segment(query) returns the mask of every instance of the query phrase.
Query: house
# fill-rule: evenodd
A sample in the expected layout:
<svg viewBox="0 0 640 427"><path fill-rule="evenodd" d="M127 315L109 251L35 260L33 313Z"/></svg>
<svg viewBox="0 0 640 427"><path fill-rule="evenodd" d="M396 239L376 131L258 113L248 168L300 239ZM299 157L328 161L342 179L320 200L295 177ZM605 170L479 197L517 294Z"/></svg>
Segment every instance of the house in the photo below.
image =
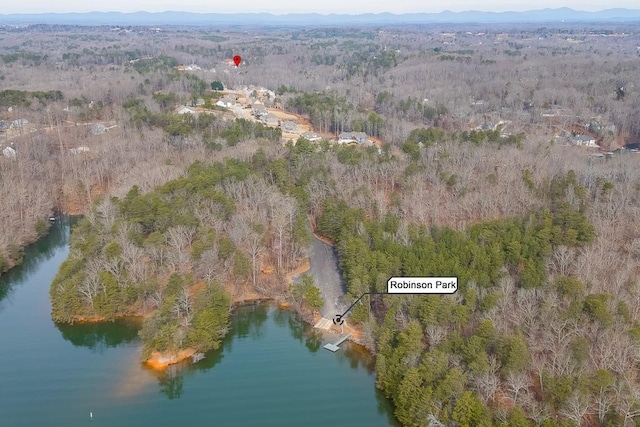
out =
<svg viewBox="0 0 640 427"><path fill-rule="evenodd" d="M195 101L195 105L197 106L201 106L205 105L205 100L203 98L199 98Z"/></svg>
<svg viewBox="0 0 640 427"><path fill-rule="evenodd" d="M180 106L175 109L175 113L178 114L197 114L197 112L194 108L186 106Z"/></svg>
<svg viewBox="0 0 640 427"><path fill-rule="evenodd" d="M322 139L319 135L314 132L305 132L301 134L301 137L311 142L318 141Z"/></svg>
<svg viewBox="0 0 640 427"><path fill-rule="evenodd" d="M15 159L16 157L16 150L13 148L9 146L5 148L4 148L2 152L5 157Z"/></svg>
<svg viewBox="0 0 640 427"><path fill-rule="evenodd" d="M338 143L352 143L350 142L364 143L367 139L367 135L363 132L342 132L338 138Z"/></svg>
<svg viewBox="0 0 640 427"><path fill-rule="evenodd" d="M278 117L271 113L267 113L267 114L262 116L262 119L263 123L269 126L278 126L279 122L279 121Z"/></svg>
<svg viewBox="0 0 640 427"><path fill-rule="evenodd" d="M257 102L252 105L252 113L256 118L260 118L263 116L267 115L268 113L264 104L260 103L261 102Z"/></svg>
<svg viewBox="0 0 640 427"><path fill-rule="evenodd" d="M496 130L497 127L498 126L494 124L489 122L486 122L476 127L476 130L481 131L492 131Z"/></svg>
<svg viewBox="0 0 640 427"><path fill-rule="evenodd" d="M296 132L297 130L297 123L294 122L290 120L284 120L286 121L282 122L282 127L283 131L288 132Z"/></svg>
<svg viewBox="0 0 640 427"><path fill-rule="evenodd" d="M592 137L588 135L577 135L574 137L570 138L570 142L574 145L578 146L593 147L599 147L597 146L595 138Z"/></svg>
<svg viewBox="0 0 640 427"><path fill-rule="evenodd" d="M83 153L90 152L90 151L89 147L83 146L79 146L81 147L73 148L69 149L70 153L76 155Z"/></svg>
<svg viewBox="0 0 640 427"><path fill-rule="evenodd" d="M217 101L215 105L218 106L226 108L231 108L235 105L235 101L227 97L223 97Z"/></svg>
<svg viewBox="0 0 640 427"><path fill-rule="evenodd" d="M106 133L108 129L107 128L104 124L99 123L95 123L90 126L90 131L92 135L100 135Z"/></svg>
<svg viewBox="0 0 640 427"><path fill-rule="evenodd" d="M27 124L29 123L27 119L18 119L11 122L10 121L9 128L21 128Z"/></svg>
<svg viewBox="0 0 640 427"><path fill-rule="evenodd" d="M5 122L0 122L0 132L7 132L5 131L9 128L9 124Z"/></svg>
<svg viewBox="0 0 640 427"><path fill-rule="evenodd" d="M181 64L176 67L178 71L184 71L201 70L201 66L200 68L197 64L193 64L185 65Z"/></svg>

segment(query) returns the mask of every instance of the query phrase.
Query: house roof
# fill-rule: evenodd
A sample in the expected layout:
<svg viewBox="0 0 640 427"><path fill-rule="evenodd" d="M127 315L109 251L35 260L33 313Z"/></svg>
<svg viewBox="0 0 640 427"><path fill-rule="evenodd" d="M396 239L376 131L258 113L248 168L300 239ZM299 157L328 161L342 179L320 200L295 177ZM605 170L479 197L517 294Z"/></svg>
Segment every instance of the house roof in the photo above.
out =
<svg viewBox="0 0 640 427"><path fill-rule="evenodd" d="M362 132L342 132L339 136L340 139L356 139L354 140L362 139L367 137L366 133Z"/></svg>
<svg viewBox="0 0 640 427"><path fill-rule="evenodd" d="M181 114L189 113L194 114L196 113L196 110L190 107L186 106L180 106L175 109L175 111L176 113Z"/></svg>
<svg viewBox="0 0 640 427"><path fill-rule="evenodd" d="M12 158L16 157L16 151L14 148L10 147L5 147L2 151L3 155L6 157L12 157Z"/></svg>
<svg viewBox="0 0 640 427"><path fill-rule="evenodd" d="M99 135L104 133L108 130L106 126L104 124L100 123L95 123L90 126L90 130L93 135Z"/></svg>
<svg viewBox="0 0 640 427"><path fill-rule="evenodd" d="M312 140L317 140L322 138L316 133L314 132L305 132L301 134L301 137L311 141Z"/></svg>

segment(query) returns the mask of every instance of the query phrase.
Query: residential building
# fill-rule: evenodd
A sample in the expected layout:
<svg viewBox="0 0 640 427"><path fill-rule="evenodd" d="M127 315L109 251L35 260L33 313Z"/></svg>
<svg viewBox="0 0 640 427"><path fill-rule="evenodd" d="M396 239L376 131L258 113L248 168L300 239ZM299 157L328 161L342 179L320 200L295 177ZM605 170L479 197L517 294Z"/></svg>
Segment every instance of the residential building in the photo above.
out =
<svg viewBox="0 0 640 427"><path fill-rule="evenodd" d="M226 108L231 108L235 105L235 101L227 97L223 97L217 101L215 105Z"/></svg>
<svg viewBox="0 0 640 427"><path fill-rule="evenodd" d="M259 102L257 102L252 105L252 113L256 118L260 118L263 116L268 114L265 105Z"/></svg>
<svg viewBox="0 0 640 427"><path fill-rule="evenodd" d="M5 157L15 159L16 157L16 150L13 148L9 146L2 150L2 152Z"/></svg>
<svg viewBox="0 0 640 427"><path fill-rule="evenodd" d="M338 143L349 143L353 142L360 143L364 143L367 139L367 135L363 132L342 132L338 138Z"/></svg>
<svg viewBox="0 0 640 427"><path fill-rule="evenodd" d="M197 114L197 112L194 108L186 106L180 106L176 108L175 113L178 114Z"/></svg>
<svg viewBox="0 0 640 427"><path fill-rule="evenodd" d="M294 122L290 120L286 120L282 123L282 127L283 131L288 132L296 132L297 130L297 123Z"/></svg>
<svg viewBox="0 0 640 427"><path fill-rule="evenodd" d="M90 131L92 135L100 135L106 133L108 129L107 128L104 124L100 123L95 123L90 126Z"/></svg>
<svg viewBox="0 0 640 427"><path fill-rule="evenodd" d="M266 113L268 114L262 115L262 122L269 126L278 126L279 122L279 121L278 117L271 113Z"/></svg>
<svg viewBox="0 0 640 427"><path fill-rule="evenodd" d="M588 135L577 135L577 136L570 138L570 142L575 145L577 146L594 147L599 147L597 146L595 138L592 137Z"/></svg>
<svg viewBox="0 0 640 427"><path fill-rule="evenodd" d="M322 139L317 133L313 132L305 132L301 134L301 137L311 142L318 141Z"/></svg>

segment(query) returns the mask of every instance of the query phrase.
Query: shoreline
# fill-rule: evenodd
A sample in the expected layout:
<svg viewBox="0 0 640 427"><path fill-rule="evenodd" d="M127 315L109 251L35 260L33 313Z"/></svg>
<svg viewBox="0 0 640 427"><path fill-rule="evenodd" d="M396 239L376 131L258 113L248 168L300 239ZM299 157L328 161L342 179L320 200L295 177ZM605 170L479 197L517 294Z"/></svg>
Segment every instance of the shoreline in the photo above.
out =
<svg viewBox="0 0 640 427"><path fill-rule="evenodd" d="M250 299L243 301L234 302L232 305L233 309L249 306L253 306L261 304L268 304L275 307L280 310L292 311L296 316L315 331L337 338L344 334L336 329L338 327L333 327L327 330L317 329L313 328L316 315L309 319L304 316L287 303L282 303L273 298L262 298L260 299ZM191 348L182 349L176 353L170 352L163 352L153 351L151 357L141 363L147 367L156 371L162 372L168 367L185 361L190 358L192 358L198 354L195 349ZM357 327L347 326L352 336L346 341L356 346L357 351L364 352L375 359L376 353L361 341L361 336L363 332L361 327Z"/></svg>
<svg viewBox="0 0 640 427"><path fill-rule="evenodd" d="M292 305L286 298L278 297L264 297L253 291L246 291L233 297L230 307L231 314L238 307L269 303L281 310L291 311L306 324L314 327L317 315L309 316ZM196 349L192 348L184 348L177 351L152 351L149 358L140 362L148 368L162 372L168 367L198 356ZM118 316L113 319L108 319L102 316L76 316L68 324L79 324L96 323L120 321L126 319L130 319L137 322L142 322L150 313L129 314ZM295 278L309 271L311 267L310 258L306 256L297 267L285 274L283 278L290 287L293 283ZM374 356L374 352L361 341L362 327L349 327L350 332L354 335L347 340ZM334 247L335 242L317 234L311 215L307 215L313 238ZM336 326L326 330L321 332L337 336L343 335Z"/></svg>

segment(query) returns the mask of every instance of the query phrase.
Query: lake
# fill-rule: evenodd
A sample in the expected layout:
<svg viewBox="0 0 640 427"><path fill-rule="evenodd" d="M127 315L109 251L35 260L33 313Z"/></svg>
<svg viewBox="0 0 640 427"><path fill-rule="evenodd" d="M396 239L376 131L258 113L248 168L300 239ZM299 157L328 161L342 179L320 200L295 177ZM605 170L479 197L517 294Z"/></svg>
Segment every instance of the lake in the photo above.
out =
<svg viewBox="0 0 640 427"><path fill-rule="evenodd" d="M336 354L325 350L321 347L336 337L325 337L302 322L293 314L268 305L244 306L233 312L231 329L220 349L209 353L199 363L173 366L162 372L151 370L140 363L141 345L137 335L140 324L134 319L99 324L55 325L50 317L49 286L59 267L68 254L69 226L65 221L54 224L49 235L27 249L24 265L13 270L0 281L0 421L6 426L77 426L90 424L97 426L184 425L259 426L397 426L390 404L375 388L371 356L356 345L344 344Z"/></svg>

